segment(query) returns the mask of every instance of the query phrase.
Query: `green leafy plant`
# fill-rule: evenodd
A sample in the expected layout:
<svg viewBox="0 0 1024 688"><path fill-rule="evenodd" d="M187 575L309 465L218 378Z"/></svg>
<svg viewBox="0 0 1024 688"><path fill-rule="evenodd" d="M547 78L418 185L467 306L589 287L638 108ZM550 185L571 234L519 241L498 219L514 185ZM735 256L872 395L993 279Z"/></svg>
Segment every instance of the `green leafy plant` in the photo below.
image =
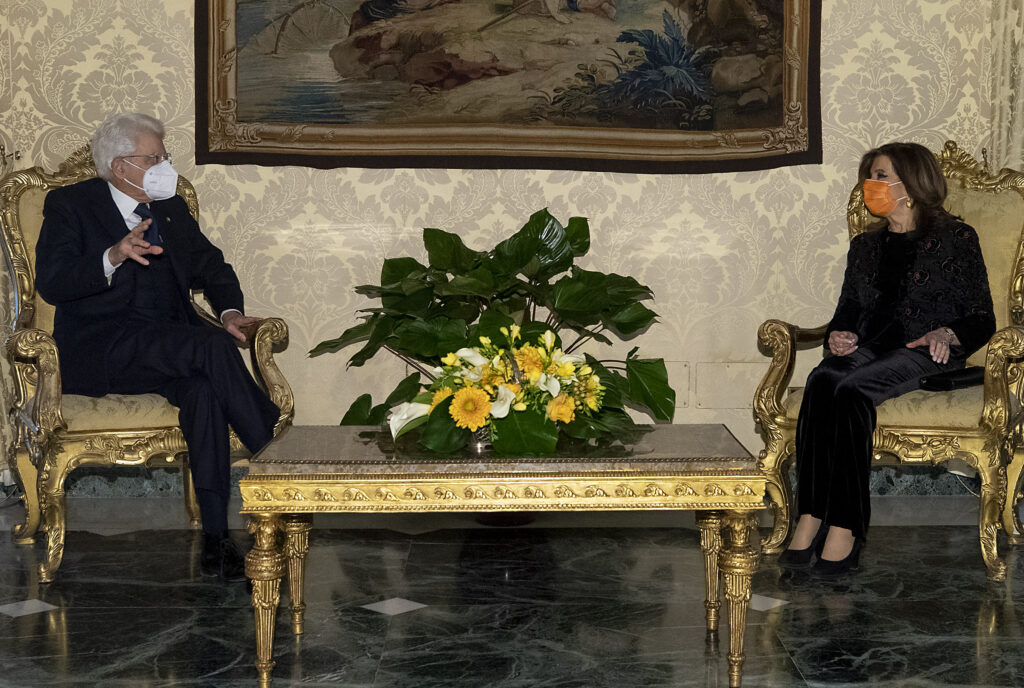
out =
<svg viewBox="0 0 1024 688"><path fill-rule="evenodd" d="M662 359L639 359L636 347L622 360L602 360L578 350L587 343L612 344L611 336L626 340L644 332L658 316L641 302L653 296L651 290L631 277L585 270L573 264L591 248L588 220L575 216L563 225L545 209L534 213L521 229L486 252L469 249L458 235L429 227L422 232L428 263L410 257L388 258L382 264L380 284L358 286L355 291L380 303L361 310L361 322L310 350L311 357L362 344L347 364L360 367L381 351L398 357L415 372L401 381L382 403L374 405L369 394L360 395L345 414L341 424L380 424L400 405L403 420L409 404L430 404L431 412L407 424L392 422L397 434L415 427L422 445L442 453L456 451L470 441L471 430L457 425L450 412L451 398L433 394L451 383L453 371L462 370L454 353L471 349L497 351L490 342L510 342L510 329L519 341L538 345L564 363L567 356L601 379L600 408L589 408L556 426L557 436L585 440L613 435L634 426L626 407L641 409L657 420L671 421L676 400ZM526 411L489 422L495 433L495 450L506 453L536 454L550 451L554 424L539 411L534 419ZM514 383L519 368L510 362L505 377Z"/></svg>

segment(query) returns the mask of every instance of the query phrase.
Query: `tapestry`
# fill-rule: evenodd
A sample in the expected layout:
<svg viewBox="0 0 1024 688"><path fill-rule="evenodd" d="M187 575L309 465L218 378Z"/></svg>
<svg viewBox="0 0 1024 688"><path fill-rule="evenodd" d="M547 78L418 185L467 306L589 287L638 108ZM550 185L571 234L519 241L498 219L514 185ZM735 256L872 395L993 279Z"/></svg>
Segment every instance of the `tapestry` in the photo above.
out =
<svg viewBox="0 0 1024 688"><path fill-rule="evenodd" d="M196 0L197 163L367 167L536 168L661 173L743 170L822 162L819 87L820 0Z"/></svg>

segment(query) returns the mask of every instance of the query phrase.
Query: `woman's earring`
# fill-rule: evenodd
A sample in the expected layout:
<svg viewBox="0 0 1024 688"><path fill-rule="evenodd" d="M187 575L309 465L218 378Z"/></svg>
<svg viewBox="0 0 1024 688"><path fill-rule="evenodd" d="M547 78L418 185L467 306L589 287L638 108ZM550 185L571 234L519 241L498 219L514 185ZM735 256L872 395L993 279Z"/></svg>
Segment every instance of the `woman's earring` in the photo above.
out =
<svg viewBox="0 0 1024 688"><path fill-rule="evenodd" d="M907 208L912 208L913 204L913 203L912 199L908 198L906 201L906 204Z"/></svg>

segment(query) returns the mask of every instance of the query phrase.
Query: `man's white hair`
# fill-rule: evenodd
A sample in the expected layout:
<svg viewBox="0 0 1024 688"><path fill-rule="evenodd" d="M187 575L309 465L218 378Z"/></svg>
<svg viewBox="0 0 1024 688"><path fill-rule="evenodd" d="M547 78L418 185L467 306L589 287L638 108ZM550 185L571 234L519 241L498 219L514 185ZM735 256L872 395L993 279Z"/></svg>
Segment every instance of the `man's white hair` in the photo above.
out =
<svg viewBox="0 0 1024 688"><path fill-rule="evenodd" d="M91 150L98 175L109 182L113 175L111 168L112 161L117 157L130 155L135 152L138 136L142 133L153 133L162 140L165 134L164 125L157 119L141 113L128 113L115 115L107 119L96 131L91 141Z"/></svg>

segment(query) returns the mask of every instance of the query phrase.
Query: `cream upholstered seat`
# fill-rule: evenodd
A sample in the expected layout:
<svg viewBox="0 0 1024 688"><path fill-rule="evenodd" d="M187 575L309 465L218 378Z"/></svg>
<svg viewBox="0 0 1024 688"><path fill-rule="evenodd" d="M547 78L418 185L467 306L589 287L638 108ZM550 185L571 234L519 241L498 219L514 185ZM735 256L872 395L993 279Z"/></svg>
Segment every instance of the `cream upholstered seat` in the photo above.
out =
<svg viewBox="0 0 1024 688"><path fill-rule="evenodd" d="M35 245L43 220L43 200L50 189L74 183L97 175L87 146L73 154L53 175L36 168L12 173L0 181L0 229L12 272L14 317L13 332L7 340L7 350L14 373L16 394L13 411L19 437L9 453L26 507L26 521L14 529L17 543L32 543L39 528L48 532L47 557L40 567L40 580L50 582L60 564L64 546L65 518L64 481L70 471L84 465L130 466L153 463L181 462L185 485L186 505L193 527L199 527L199 515L187 462L187 450L177 422L177 410L159 395L109 395L99 398L61 394L58 350L52 336L54 308L37 295L34 286ZM258 323L249 334L251 363L255 378L282 411L275 433L291 422L293 415L292 391L274 361L273 352L287 344L287 327L281 319L269 318ZM187 180L179 177L178 192L186 200L193 215L198 216L197 193ZM232 456L245 457L235 433L231 433ZM198 312L216 326L216 320L192 300Z"/></svg>
<svg viewBox="0 0 1024 688"><path fill-rule="evenodd" d="M873 438L875 463L939 464L956 458L976 468L980 476L979 533L982 554L991 579L1003 579L1006 566L998 555L997 532L1004 530L1012 544L1024 542L1017 504L1021 496L1021 475L1024 464L1020 402L1024 380L1024 208L1024 174L1007 169L993 175L950 140L938 156L948 187L947 209L977 229L986 264L998 327L988 344L972 356L967 365L985 366L985 385L946 392L915 391L883 403L878 409L878 424ZM791 491L785 469L795 450L795 428L803 389L789 390L798 350L809 350L808 356L821 356L827 324L807 330L778 320L768 320L759 328L759 344L773 362L756 390L752 407L766 445L760 454L760 464L769 477L769 495L775 516L774 530L764 543L766 552L779 552L787 536L791 517ZM852 191L847 209L850 238L863 231L872 220L864 206L860 185Z"/></svg>

